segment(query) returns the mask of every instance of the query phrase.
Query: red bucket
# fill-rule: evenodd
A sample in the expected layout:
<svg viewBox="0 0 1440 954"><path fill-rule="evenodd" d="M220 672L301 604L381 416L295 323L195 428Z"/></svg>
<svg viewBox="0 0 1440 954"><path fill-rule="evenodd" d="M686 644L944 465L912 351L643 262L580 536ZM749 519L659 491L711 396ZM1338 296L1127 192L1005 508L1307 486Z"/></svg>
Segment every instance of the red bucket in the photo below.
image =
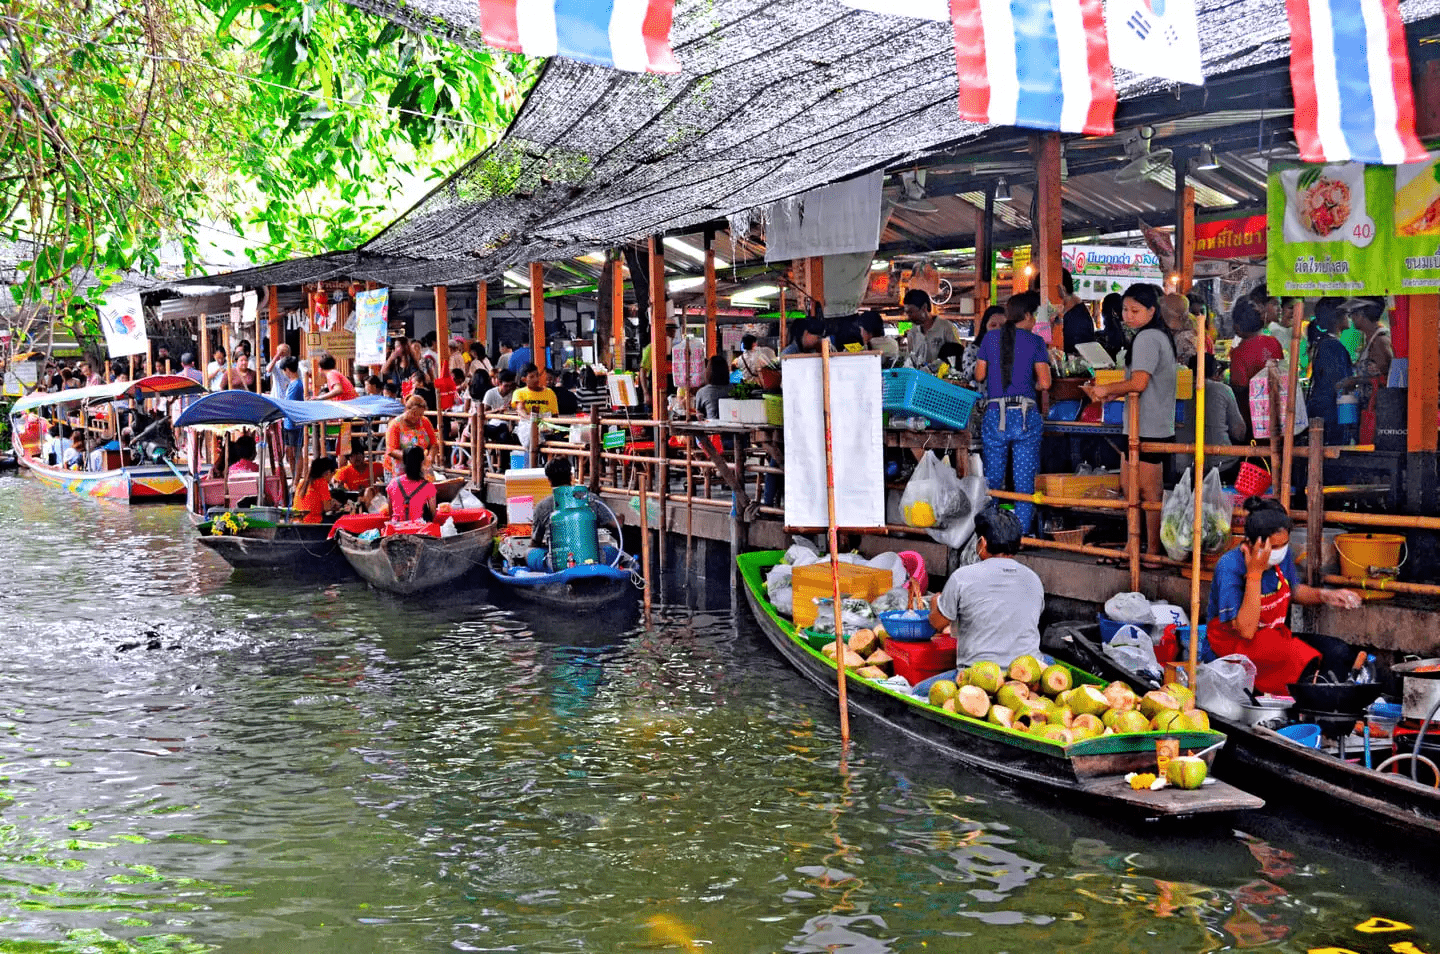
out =
<svg viewBox="0 0 1440 954"><path fill-rule="evenodd" d="M1272 483L1271 475L1260 467L1248 462L1243 462L1240 467L1235 482L1235 488L1240 498L1259 497L1267 493Z"/></svg>

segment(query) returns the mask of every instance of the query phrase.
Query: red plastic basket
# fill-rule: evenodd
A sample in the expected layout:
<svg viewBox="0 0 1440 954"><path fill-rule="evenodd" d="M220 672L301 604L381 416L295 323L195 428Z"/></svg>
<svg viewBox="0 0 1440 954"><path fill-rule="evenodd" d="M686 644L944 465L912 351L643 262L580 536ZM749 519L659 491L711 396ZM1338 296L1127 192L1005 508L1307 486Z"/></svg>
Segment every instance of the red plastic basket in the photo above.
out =
<svg viewBox="0 0 1440 954"><path fill-rule="evenodd" d="M1270 489L1272 482L1271 475L1261 467L1245 461L1240 467L1235 482L1235 488L1240 498L1257 497L1262 496Z"/></svg>

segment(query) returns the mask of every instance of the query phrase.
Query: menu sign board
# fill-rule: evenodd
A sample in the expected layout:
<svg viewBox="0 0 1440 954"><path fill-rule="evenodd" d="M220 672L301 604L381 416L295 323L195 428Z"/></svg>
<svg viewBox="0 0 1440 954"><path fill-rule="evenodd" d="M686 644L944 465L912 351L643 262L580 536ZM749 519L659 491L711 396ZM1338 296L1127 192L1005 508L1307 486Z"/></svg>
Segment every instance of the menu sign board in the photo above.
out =
<svg viewBox="0 0 1440 954"><path fill-rule="evenodd" d="M1071 272L1076 295L1083 300L1100 300L1110 293L1122 293L1129 285L1140 282L1160 284L1164 278L1158 258L1146 248L1075 245L1065 245L1061 253L1063 266Z"/></svg>

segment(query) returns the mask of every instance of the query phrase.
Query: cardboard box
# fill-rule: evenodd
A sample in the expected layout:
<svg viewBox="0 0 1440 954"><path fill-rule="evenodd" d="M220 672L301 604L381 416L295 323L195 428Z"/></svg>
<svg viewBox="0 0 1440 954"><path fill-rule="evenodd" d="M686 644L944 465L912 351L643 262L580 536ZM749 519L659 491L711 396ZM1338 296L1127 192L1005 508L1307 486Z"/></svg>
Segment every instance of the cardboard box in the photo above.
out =
<svg viewBox="0 0 1440 954"><path fill-rule="evenodd" d="M819 562L795 568L792 573L794 620L797 627L804 628L814 624L817 614L816 598L834 598L830 564L827 558ZM894 577L890 570L841 562L839 566L840 591L843 597L856 597L871 601L894 587Z"/></svg>

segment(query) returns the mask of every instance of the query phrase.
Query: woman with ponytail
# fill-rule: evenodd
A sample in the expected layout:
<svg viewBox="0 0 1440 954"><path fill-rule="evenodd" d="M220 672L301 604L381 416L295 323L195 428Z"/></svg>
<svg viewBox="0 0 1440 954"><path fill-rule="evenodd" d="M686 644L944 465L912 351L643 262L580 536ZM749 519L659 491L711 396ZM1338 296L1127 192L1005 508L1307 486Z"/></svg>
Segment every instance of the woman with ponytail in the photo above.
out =
<svg viewBox="0 0 1440 954"><path fill-rule="evenodd" d="M1006 304L1006 320L1000 330L986 334L980 346L975 367L975 380L985 386L987 399L981 426L985 475L990 489L1005 489L1007 469L1013 465L1013 491L1033 495L1043 433L1042 395L1047 399L1051 380L1046 343L1032 331L1040 298L1034 291L1012 296ZM1023 533L1030 533L1034 512L1033 502L1018 502L1014 509Z"/></svg>

